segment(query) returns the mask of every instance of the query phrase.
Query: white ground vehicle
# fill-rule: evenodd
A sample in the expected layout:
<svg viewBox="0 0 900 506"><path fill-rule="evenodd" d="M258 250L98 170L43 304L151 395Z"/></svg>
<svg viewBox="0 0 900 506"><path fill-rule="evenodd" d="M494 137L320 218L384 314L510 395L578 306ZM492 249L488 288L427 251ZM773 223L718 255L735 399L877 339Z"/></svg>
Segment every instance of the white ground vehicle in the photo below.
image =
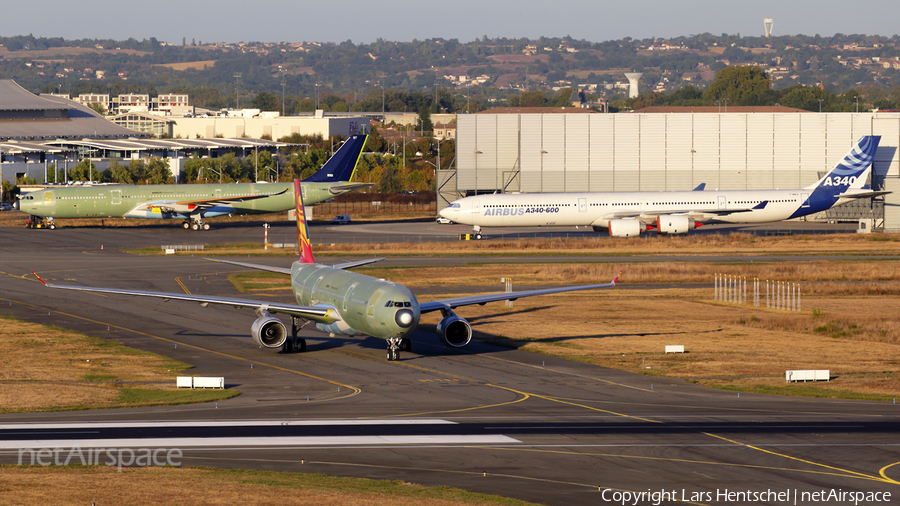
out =
<svg viewBox="0 0 900 506"><path fill-rule="evenodd" d="M329 222L332 224L348 224L352 221L349 215L338 215Z"/></svg>

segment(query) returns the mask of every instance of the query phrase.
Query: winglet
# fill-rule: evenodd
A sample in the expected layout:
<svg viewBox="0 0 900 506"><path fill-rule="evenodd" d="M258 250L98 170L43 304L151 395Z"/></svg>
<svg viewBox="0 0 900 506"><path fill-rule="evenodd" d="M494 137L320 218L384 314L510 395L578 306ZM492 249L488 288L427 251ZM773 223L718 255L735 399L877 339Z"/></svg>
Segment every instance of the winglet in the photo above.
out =
<svg viewBox="0 0 900 506"><path fill-rule="evenodd" d="M300 263L316 263L313 257L310 244L308 227L304 212L304 207L302 197L302 190L300 180L295 179L294 184L296 211L297 226L298 232L298 247L300 259Z"/></svg>
<svg viewBox="0 0 900 506"><path fill-rule="evenodd" d="M752 208L750 209L756 210L760 210L765 208L769 202L770 201L766 200L761 202Z"/></svg>
<svg viewBox="0 0 900 506"><path fill-rule="evenodd" d="M616 285L623 271L621 270L620 270L616 277L612 280L612 285Z"/></svg>
<svg viewBox="0 0 900 506"><path fill-rule="evenodd" d="M30 272L40 281L40 282L46 286L48 286L48 284L39 276L33 271Z"/></svg>

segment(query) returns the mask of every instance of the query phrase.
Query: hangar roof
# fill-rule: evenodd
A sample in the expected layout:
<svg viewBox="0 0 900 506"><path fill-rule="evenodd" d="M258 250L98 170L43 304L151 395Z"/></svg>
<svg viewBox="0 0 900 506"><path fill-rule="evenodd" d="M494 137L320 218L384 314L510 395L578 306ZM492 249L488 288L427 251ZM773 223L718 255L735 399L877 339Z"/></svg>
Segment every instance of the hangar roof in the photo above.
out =
<svg viewBox="0 0 900 506"><path fill-rule="evenodd" d="M25 141L46 140L65 138L111 138L148 137L149 134L133 131L110 122L86 106L62 97L47 95L38 96L31 93L11 80L0 80L0 114L4 113L4 119L0 124L0 139L17 139Z"/></svg>

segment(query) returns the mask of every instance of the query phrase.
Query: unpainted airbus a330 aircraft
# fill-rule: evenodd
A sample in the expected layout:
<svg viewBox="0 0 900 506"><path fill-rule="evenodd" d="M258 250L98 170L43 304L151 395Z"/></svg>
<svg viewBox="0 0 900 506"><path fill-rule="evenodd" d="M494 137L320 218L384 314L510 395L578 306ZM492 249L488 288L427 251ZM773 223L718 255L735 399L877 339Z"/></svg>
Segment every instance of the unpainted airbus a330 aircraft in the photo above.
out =
<svg viewBox="0 0 900 506"><path fill-rule="evenodd" d="M420 303L410 289L400 284L352 272L346 269L382 260L378 258L327 266L315 262L311 251L308 229L303 211L299 181L295 181L298 235L300 258L289 269L222 260L214 261L290 275L293 294L297 304L184 294L49 284L35 274L44 285L52 288L112 294L131 295L197 302L202 305L217 304L255 309L257 317L250 329L256 344L268 348L281 348L286 351L305 351L306 341L297 337L297 331L307 322L313 322L318 330L331 334L371 336L387 340L387 360L397 360L401 350L410 350L410 341L407 336L416 329L421 314L440 310L443 317L437 327L438 336L446 346L459 348L468 345L472 337L472 326L453 312L455 307L564 292L612 287L616 285L618 276L610 283L564 287L461 297ZM270 313L283 313L292 317L292 336L288 336L285 324Z"/></svg>
<svg viewBox="0 0 900 506"><path fill-rule="evenodd" d="M207 230L211 227L204 219L225 215L257 214L288 211L295 206L291 182L279 183L185 184L150 185L124 185L72 186L44 189L22 195L16 203L16 208L29 214L29 228L56 228L52 223L48 226L43 224L43 218L128 218L151 219L183 219L183 228L195 230ZM367 140L367 135L355 135L350 137L330 159L311 177L303 181L301 186L304 198L308 204L318 203L350 191L373 186L372 184L351 182L363 148Z"/></svg>
<svg viewBox="0 0 900 506"><path fill-rule="evenodd" d="M890 193L885 191L873 191L865 186L881 136L863 136L837 165L815 184L799 189L702 191L704 184L693 191L634 192L547 193L477 195L456 200L440 212L441 216L454 222L473 226L476 237L480 239L482 227L591 226L597 231L607 230L612 237L632 237L655 227L660 234L683 234L705 223L757 223L781 221L817 213L859 198L869 198Z"/></svg>

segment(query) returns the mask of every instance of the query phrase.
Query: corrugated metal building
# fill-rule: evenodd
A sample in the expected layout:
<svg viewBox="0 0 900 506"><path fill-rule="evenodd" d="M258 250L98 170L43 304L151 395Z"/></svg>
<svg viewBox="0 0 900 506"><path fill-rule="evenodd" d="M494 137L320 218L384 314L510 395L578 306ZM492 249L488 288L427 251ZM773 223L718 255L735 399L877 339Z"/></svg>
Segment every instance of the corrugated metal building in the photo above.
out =
<svg viewBox="0 0 900 506"><path fill-rule="evenodd" d="M733 109L726 113L517 114L489 114L459 115L457 125L457 173L445 173L438 180L443 202L451 200L457 195L492 192L657 191L689 190L704 182L708 189L760 189L801 187L815 182L836 164L859 137L871 134L883 136L876 156L873 186L897 192L885 198L885 228L900 230L900 113L847 113L737 112Z"/></svg>

